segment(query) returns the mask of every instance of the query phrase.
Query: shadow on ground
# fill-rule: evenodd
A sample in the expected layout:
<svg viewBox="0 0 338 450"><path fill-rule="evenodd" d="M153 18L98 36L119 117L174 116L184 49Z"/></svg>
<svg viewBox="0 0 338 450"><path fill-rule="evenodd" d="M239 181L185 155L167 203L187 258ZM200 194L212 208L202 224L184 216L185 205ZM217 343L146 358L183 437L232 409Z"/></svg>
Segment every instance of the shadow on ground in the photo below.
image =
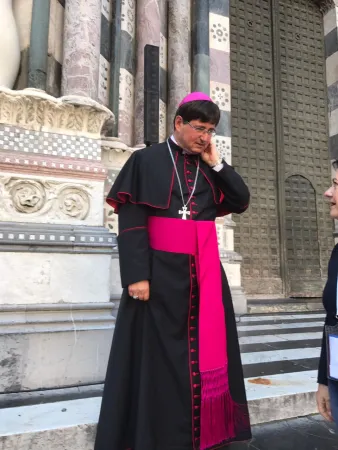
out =
<svg viewBox="0 0 338 450"><path fill-rule="evenodd" d="M234 444L228 448L234 450L338 450L338 434L335 433L334 425L326 423L320 416L310 416L310 417L294 419L266 424L253 427L253 438L251 442L246 444Z"/></svg>

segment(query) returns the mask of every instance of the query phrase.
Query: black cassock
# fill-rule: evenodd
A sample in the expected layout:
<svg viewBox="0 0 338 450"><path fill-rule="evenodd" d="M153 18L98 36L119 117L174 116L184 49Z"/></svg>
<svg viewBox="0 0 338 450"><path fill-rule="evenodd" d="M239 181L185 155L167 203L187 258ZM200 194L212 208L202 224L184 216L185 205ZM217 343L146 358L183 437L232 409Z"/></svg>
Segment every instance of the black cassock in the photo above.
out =
<svg viewBox="0 0 338 450"><path fill-rule="evenodd" d="M122 285L124 289L117 319L108 367L96 440L95 450L200 450L199 434L200 374L198 368L198 313L199 309L198 286L193 282L196 278L194 258L189 255L156 251L149 248L147 226L149 216L172 218L182 218L179 212L182 208L181 194L167 144L163 143L135 152L122 169L109 194L107 200L119 215L119 234L118 239ZM189 220L210 221L228 213L243 213L249 204L249 191L241 177L226 163L221 171L217 172L200 160L200 171L194 195L190 204ZM230 441L245 441L251 439L251 435L235 319L230 291L226 276L222 267L222 288L226 322L230 393L234 402L239 405L236 422L236 436ZM193 187L196 173L198 156L186 154L180 147L170 140L186 202ZM150 302L143 302L129 297L126 287L141 280L150 280ZM223 448L229 441L221 443L213 448Z"/></svg>

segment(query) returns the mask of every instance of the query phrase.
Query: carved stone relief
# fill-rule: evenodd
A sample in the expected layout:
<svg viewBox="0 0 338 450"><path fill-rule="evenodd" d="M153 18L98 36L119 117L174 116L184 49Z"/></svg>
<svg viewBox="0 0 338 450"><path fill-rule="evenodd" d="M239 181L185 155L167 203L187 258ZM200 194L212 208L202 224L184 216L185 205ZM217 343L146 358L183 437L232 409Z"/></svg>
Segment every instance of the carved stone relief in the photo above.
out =
<svg viewBox="0 0 338 450"><path fill-rule="evenodd" d="M46 193L44 187L39 183L35 181L28 181L18 180L9 183L9 192L12 199L13 205L16 210L21 213L31 214L37 212L42 209L46 201Z"/></svg>
<svg viewBox="0 0 338 450"><path fill-rule="evenodd" d="M20 220L39 219L45 216L51 221L64 221L65 219L84 220L87 218L90 208L90 194L91 186L87 185L49 181L39 181L31 179L22 179L15 177L8 177L2 176L0 179L0 193L1 197L0 204L0 220Z"/></svg>
<svg viewBox="0 0 338 450"><path fill-rule="evenodd" d="M61 191L58 198L59 202L59 207L62 212L70 217L76 218L81 220L85 219L88 213L90 204L89 198L87 193L81 189L72 187L68 187Z"/></svg>

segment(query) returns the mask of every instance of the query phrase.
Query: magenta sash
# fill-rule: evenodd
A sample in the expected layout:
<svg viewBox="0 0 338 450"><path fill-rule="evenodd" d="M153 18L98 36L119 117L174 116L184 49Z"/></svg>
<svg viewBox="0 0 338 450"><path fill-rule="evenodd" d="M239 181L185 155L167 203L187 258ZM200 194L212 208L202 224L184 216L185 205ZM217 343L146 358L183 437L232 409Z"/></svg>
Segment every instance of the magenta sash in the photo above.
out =
<svg viewBox="0 0 338 450"><path fill-rule="evenodd" d="M228 378L228 367L225 314L222 298L222 290L221 267L215 223L210 221L197 221L166 218L150 217L148 226L150 247L156 250L167 252L193 255L196 260L197 273L199 288L199 367L201 379L201 434L200 448L203 450L225 442L235 436L234 404L230 396Z"/></svg>

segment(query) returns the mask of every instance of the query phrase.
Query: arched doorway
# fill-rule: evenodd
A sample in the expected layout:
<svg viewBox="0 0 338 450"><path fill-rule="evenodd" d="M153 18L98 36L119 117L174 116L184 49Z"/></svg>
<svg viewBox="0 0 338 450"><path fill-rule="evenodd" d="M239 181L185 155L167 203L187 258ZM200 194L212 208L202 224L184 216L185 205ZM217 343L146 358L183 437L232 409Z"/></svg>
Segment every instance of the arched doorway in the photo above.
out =
<svg viewBox="0 0 338 450"><path fill-rule="evenodd" d="M323 17L315 1L311 0L245 0L231 2L230 14L231 28L232 123L232 151L233 163L249 184L252 196L250 210L243 215L234 218L237 224L235 231L235 248L243 257L242 280L245 291L250 296L261 297L298 295L302 296L317 295L324 281L329 254L333 246L332 225L322 195L330 180L328 141L327 96L326 86ZM286 206L295 207L290 198L306 187L304 183L309 183L305 195L307 205L315 205L313 198L317 199L314 219L318 226L316 249L316 269L312 268L318 276L310 284L300 283L297 288L290 278L290 265L295 264L290 255L300 255L299 243L305 247L307 230L300 230L301 241L290 240L290 231L287 226L291 219ZM299 227L306 227L305 215ZM293 173L296 178L288 178L287 173Z"/></svg>
<svg viewBox="0 0 338 450"><path fill-rule="evenodd" d="M307 295L310 296L321 296L322 287L322 277L320 259L319 234L317 216L316 194L314 189L309 180L302 176L298 175L294 175L287 178L285 182L285 215L286 241L287 291L289 295L298 297Z"/></svg>

